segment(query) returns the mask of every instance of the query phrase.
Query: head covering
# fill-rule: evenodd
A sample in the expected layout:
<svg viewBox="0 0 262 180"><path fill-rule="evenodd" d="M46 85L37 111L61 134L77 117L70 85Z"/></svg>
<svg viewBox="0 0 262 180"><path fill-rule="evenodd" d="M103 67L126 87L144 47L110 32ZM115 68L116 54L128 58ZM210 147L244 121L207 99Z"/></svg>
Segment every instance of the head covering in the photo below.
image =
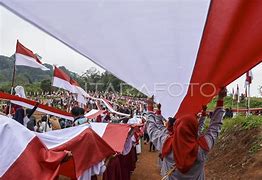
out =
<svg viewBox="0 0 262 180"><path fill-rule="evenodd" d="M21 86L17 86L13 89L15 89L15 93L17 94L14 94L20 97L25 98L26 98L25 92L23 87Z"/></svg>
<svg viewBox="0 0 262 180"><path fill-rule="evenodd" d="M178 119L175 124L174 128L173 141L173 146L174 156L176 164L177 169L181 172L184 173L188 172L194 164L197 158L197 157L199 146L206 151L208 151L209 150L208 145L203 135L199 139L198 136L198 122L195 116L191 115L185 115Z"/></svg>

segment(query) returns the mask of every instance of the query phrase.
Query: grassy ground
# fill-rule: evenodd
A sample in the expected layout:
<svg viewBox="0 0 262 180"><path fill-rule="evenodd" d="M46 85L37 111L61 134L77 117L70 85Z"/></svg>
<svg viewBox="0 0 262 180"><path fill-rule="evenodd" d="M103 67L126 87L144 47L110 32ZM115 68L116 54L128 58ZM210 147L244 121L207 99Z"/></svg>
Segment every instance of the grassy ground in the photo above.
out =
<svg viewBox="0 0 262 180"><path fill-rule="evenodd" d="M238 116L231 119L225 119L223 124L221 133L217 142L214 148L210 152L208 157L208 161L206 165L206 171L207 179L262 179L262 120L262 116L251 116L247 117L243 116Z"/></svg>

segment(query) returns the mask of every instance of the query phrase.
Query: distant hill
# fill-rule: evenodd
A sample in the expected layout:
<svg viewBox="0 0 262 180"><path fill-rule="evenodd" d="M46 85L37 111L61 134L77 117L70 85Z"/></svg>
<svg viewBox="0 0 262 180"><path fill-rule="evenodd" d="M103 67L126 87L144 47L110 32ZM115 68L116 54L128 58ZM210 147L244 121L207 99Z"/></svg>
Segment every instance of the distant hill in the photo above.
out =
<svg viewBox="0 0 262 180"><path fill-rule="evenodd" d="M53 75L53 66L49 64L45 64L43 65L50 69L50 71L43 71L39 69L23 66L16 66L16 84L23 85L38 83L44 80L51 80ZM0 56L0 87L11 83L13 70L14 58L14 56L9 57L5 56ZM62 66L58 68L60 68L68 74L74 78L76 78L79 76L75 73L70 71L63 66Z"/></svg>

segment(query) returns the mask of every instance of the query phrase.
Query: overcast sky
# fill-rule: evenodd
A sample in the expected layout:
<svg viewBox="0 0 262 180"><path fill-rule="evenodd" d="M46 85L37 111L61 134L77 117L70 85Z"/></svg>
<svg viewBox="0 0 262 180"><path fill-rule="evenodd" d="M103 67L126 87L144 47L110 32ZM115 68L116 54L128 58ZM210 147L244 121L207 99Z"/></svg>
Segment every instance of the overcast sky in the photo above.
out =
<svg viewBox="0 0 262 180"><path fill-rule="evenodd" d="M0 6L0 55L11 56L15 51L16 40L18 39L21 43L33 51L43 57L42 62L46 63L63 66L74 72L81 74L91 67L96 67L99 71L103 71L103 69L96 65L88 59L81 55L47 34L5 9L4 7ZM260 96L258 88L262 83L262 63L252 70L254 78L253 82L251 85L251 96ZM244 92L244 87L245 75L244 75L232 83L228 86L228 90L232 93L232 88L236 88L237 84L239 84L240 92Z"/></svg>

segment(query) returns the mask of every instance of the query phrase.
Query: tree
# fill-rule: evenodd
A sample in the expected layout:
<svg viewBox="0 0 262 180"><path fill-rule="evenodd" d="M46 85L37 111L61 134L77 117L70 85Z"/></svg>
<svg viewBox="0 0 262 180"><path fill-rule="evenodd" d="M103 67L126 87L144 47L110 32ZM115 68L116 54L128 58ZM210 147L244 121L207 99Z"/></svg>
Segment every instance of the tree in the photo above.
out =
<svg viewBox="0 0 262 180"><path fill-rule="evenodd" d="M40 88L41 88L43 92L51 92L52 91L51 80L47 79L42 81L41 80Z"/></svg>

